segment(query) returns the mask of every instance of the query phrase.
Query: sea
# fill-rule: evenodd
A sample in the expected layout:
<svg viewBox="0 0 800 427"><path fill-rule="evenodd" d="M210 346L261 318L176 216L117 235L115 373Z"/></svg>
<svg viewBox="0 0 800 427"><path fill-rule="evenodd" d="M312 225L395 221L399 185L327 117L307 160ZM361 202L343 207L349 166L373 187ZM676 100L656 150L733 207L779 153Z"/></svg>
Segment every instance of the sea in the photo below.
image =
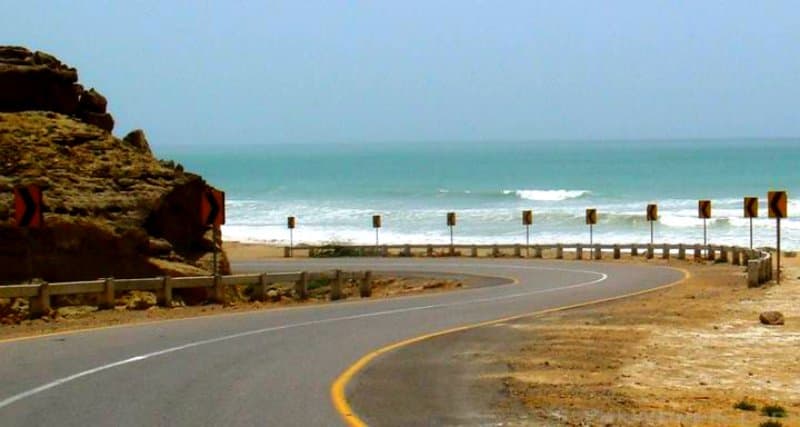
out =
<svg viewBox="0 0 800 427"><path fill-rule="evenodd" d="M221 144L209 146L174 145L156 149L156 156L180 162L187 170L200 174L212 185L226 192L226 221L222 231L225 240L285 245L291 240L286 217L296 216L297 225L291 237L295 244L355 243L360 244L450 243L450 230L446 223L446 212L456 212L457 222L452 231L455 244L525 243L526 231L521 219L523 210L533 210L533 225L529 228L530 243L589 243L590 231L585 222L585 209L597 208L598 222L592 228L594 243L645 243L650 241L650 227L645 214L647 204L657 203L660 217L653 225L655 242L703 244L705 223L698 216L698 199L712 200L712 218L705 222L708 243L749 245L751 220L744 217L743 196L759 197L759 217L752 220L755 246L776 246L776 220L768 218L766 199L768 190L787 190L789 218L781 221L782 249L800 250L800 139L742 139L688 140L487 142L256 144ZM382 215L382 229L372 229L372 215Z"/></svg>

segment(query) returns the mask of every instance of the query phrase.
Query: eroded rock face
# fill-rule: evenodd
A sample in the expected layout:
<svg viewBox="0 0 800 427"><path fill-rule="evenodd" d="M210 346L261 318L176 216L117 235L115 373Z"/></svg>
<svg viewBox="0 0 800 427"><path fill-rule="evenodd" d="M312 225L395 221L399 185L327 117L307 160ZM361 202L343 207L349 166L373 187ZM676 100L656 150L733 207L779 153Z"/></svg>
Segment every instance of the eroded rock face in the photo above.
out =
<svg viewBox="0 0 800 427"><path fill-rule="evenodd" d="M120 140L110 134L115 121L107 111L108 100L93 88L86 90L79 84L77 71L51 55L22 48L0 46L0 283L18 282L36 277L49 281L92 279L103 277L144 277L164 274L172 276L206 274L211 270L213 245L208 228L199 224L199 201L206 184L199 176L184 172L182 166L155 159L143 131L135 130ZM43 189L45 228L22 231L13 224L13 187L35 183ZM227 257L220 255L220 273L229 273Z"/></svg>
<svg viewBox="0 0 800 427"><path fill-rule="evenodd" d="M107 111L107 99L94 89L85 90L78 82L77 70L64 64L53 56L43 52L33 52L23 47L7 46L0 46L0 112L43 111L50 111L75 116L110 133L114 128L114 119Z"/></svg>

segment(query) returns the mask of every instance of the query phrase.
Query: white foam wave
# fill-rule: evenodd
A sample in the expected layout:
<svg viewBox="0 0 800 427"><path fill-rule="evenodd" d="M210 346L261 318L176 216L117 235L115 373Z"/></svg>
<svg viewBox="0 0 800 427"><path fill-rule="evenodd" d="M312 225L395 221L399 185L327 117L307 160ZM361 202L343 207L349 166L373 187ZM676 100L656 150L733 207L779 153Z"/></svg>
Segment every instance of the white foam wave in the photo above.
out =
<svg viewBox="0 0 800 427"><path fill-rule="evenodd" d="M503 190L503 194L515 194L518 198L535 201L560 201L578 198L591 194L591 192L586 190L565 190L561 189L555 190L539 190L523 189L521 190Z"/></svg>

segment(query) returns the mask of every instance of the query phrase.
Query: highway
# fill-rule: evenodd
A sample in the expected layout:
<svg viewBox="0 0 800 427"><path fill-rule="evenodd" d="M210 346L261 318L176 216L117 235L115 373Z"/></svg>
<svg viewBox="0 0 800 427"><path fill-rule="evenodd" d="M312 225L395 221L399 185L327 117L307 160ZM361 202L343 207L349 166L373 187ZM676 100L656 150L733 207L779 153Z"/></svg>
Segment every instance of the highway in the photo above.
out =
<svg viewBox="0 0 800 427"><path fill-rule="evenodd" d="M232 314L104 329L0 343L0 424L4 426L75 426L98 425L146 426L168 425L183 426L336 426L345 424L331 400L331 386L338 376L364 355L392 343L451 328L642 291L679 281L684 273L674 269L611 263L506 259L401 259L338 258L234 263L235 272L322 270L330 269L387 271L456 272L504 278L487 281L488 286L417 296L367 300L355 299L323 305ZM380 414L369 414L370 420L380 420Z"/></svg>

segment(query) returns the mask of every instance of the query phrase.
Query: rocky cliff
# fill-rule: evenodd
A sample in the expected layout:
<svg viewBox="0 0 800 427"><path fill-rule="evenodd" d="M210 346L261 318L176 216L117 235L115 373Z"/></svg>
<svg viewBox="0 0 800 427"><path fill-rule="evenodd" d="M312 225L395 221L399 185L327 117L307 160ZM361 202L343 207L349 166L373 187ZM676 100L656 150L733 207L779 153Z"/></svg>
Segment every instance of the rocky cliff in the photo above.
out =
<svg viewBox="0 0 800 427"><path fill-rule="evenodd" d="M0 204L0 283L24 280L34 276L50 281L89 279L101 277L141 277L165 274L174 275L206 274L210 270L213 246L210 229L200 224L198 212L202 192L207 185L201 177L184 171L180 165L154 158L143 131L135 130L122 139L112 136L113 119L106 111L107 100L93 89L85 90L77 83L77 72L50 55L15 47L0 47ZM26 230L16 228L13 218L13 187L25 184L39 184L43 190L45 228ZM223 254L220 268L223 273L230 270Z"/></svg>

